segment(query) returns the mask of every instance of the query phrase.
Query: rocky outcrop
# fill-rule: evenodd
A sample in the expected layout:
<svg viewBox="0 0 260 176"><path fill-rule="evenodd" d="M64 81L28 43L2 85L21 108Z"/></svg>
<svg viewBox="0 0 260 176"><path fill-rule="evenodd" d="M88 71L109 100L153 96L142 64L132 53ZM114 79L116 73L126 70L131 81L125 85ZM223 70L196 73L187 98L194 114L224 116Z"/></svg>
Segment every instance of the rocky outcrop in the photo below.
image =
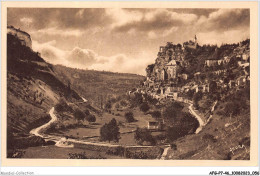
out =
<svg viewBox="0 0 260 176"><path fill-rule="evenodd" d="M174 60L177 64L179 64L183 62L184 54L184 48L179 44L176 45L171 43L172 42L169 42L165 45L167 46L160 46L158 54L154 64L148 65L147 69L146 67L147 76L150 80L154 80L157 81L169 79L174 78L172 79L176 78L176 75L175 70L177 69L177 65L170 65L173 67L169 67L169 63Z"/></svg>
<svg viewBox="0 0 260 176"><path fill-rule="evenodd" d="M32 42L31 38L29 34L25 32L20 30L21 29L17 29L12 26L8 26L7 29L7 33L17 37L21 42L21 44L28 47L32 49Z"/></svg>

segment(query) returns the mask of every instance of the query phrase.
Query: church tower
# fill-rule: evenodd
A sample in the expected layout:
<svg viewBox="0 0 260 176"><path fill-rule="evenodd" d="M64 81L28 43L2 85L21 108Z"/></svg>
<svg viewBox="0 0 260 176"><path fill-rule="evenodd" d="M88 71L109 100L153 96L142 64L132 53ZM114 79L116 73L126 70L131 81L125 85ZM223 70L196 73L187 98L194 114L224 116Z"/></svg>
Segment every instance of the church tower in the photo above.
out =
<svg viewBox="0 0 260 176"><path fill-rule="evenodd" d="M197 45L197 38L195 34L194 41L196 47Z"/></svg>

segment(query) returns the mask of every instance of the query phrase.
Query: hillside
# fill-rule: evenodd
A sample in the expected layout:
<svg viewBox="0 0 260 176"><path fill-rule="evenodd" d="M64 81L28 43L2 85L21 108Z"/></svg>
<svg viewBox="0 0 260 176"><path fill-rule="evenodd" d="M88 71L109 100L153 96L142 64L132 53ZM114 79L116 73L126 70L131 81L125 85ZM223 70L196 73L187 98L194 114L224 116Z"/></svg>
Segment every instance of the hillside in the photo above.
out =
<svg viewBox="0 0 260 176"><path fill-rule="evenodd" d="M23 141L29 145L37 145L36 143L40 144L44 141L36 137L29 136L29 131L34 128L50 120L48 113L50 108L56 104L62 96L69 101L76 101L81 100L81 97L73 90L59 80L53 70L52 65L47 63L41 58L39 53L34 52L30 47L30 45L25 45L24 40L24 34L22 39L20 35L9 32L7 35L7 120L8 142L8 148L20 148L24 147L21 141ZM29 44L31 40L29 34L26 33L26 41ZM23 31L15 30L19 33L25 34Z"/></svg>
<svg viewBox="0 0 260 176"><path fill-rule="evenodd" d="M81 102L83 97L93 104L100 106L105 104L107 99L115 96L124 94L133 88L139 86L144 77L137 75L106 72L74 69L58 65L52 65L48 63L42 58L38 52L34 52L31 47L31 39L29 34L13 27L9 27L7 38L7 118L8 150L25 148L29 146L45 145L44 140L40 137L28 134L31 130L49 121L50 119L49 112L52 107L58 108L60 104L65 106L67 103L74 108L72 114L65 113L64 117L68 117L67 121L63 119L62 123L70 123L75 126L78 125L73 115L74 111L80 112L80 109L90 112L89 116L100 115L98 109L94 108L89 103L83 104L75 104ZM74 101L75 105L71 105Z"/></svg>
<svg viewBox="0 0 260 176"><path fill-rule="evenodd" d="M145 77L143 76L133 74L108 72L102 71L86 70L71 68L59 65L54 65L53 69L61 81L66 84L70 83L72 88L82 95L86 99L91 101L91 103L96 105L100 107L102 103L103 105L109 99L116 96L124 94L128 91L130 91L134 88L138 87Z"/></svg>

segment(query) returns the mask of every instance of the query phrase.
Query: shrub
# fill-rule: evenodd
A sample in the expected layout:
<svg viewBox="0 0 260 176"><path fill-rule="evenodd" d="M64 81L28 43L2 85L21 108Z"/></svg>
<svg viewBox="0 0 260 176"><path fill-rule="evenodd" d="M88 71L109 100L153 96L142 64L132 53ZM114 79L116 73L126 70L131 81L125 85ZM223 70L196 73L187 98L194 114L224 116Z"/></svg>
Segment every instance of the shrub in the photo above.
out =
<svg viewBox="0 0 260 176"><path fill-rule="evenodd" d="M81 152L83 153L71 153L67 154L69 155L68 159L105 159L107 158L103 157L99 154L94 156L88 157L85 152Z"/></svg>
<svg viewBox="0 0 260 176"><path fill-rule="evenodd" d="M136 132L135 133L134 137L137 142L141 144L146 141L147 142L148 142L152 145L156 145L156 141L149 130L145 128L141 129L142 128L137 128Z"/></svg>
<svg viewBox="0 0 260 176"><path fill-rule="evenodd" d="M105 109L109 110L110 109L112 108L112 104L111 101L108 101L105 105Z"/></svg>
<svg viewBox="0 0 260 176"><path fill-rule="evenodd" d="M118 108L120 107L118 103L115 105L115 108L119 109Z"/></svg>
<svg viewBox="0 0 260 176"><path fill-rule="evenodd" d="M78 122L80 120L84 120L85 118L85 113L80 110L81 109L76 109L74 113L73 114L76 120L77 118Z"/></svg>
<svg viewBox="0 0 260 176"><path fill-rule="evenodd" d="M134 122L135 121L134 116L132 112L126 112L125 115L125 117L128 123Z"/></svg>
<svg viewBox="0 0 260 176"><path fill-rule="evenodd" d="M151 114L153 118L157 118L155 119L161 118L161 112L159 111L153 111Z"/></svg>
<svg viewBox="0 0 260 176"><path fill-rule="evenodd" d="M177 139L182 136L182 132L181 131L180 132L181 128L173 127L168 127L166 131L166 134L168 141L173 141Z"/></svg>
<svg viewBox="0 0 260 176"><path fill-rule="evenodd" d="M167 119L171 121L175 121L181 117L182 113L183 105L177 102L174 102L172 103L166 107L164 111L163 110L163 115L165 119Z"/></svg>
<svg viewBox="0 0 260 176"><path fill-rule="evenodd" d="M141 111L146 112L151 108L149 107L148 103L145 102L141 104L140 109Z"/></svg>
<svg viewBox="0 0 260 176"><path fill-rule="evenodd" d="M171 144L171 149L173 150L177 150L177 145L175 144Z"/></svg>
<svg viewBox="0 0 260 176"><path fill-rule="evenodd" d="M90 113L88 109L85 110L85 115L89 115Z"/></svg>
<svg viewBox="0 0 260 176"><path fill-rule="evenodd" d="M125 100L121 100L120 105L124 107L128 106L127 105L127 102Z"/></svg>
<svg viewBox="0 0 260 176"><path fill-rule="evenodd" d="M26 151L15 149L10 152L8 152L7 157L8 158L22 158L24 156L25 152Z"/></svg>
<svg viewBox="0 0 260 176"><path fill-rule="evenodd" d="M143 103L143 101L142 94L140 93L135 93L133 98L130 99L131 103L131 107L135 107Z"/></svg>
<svg viewBox="0 0 260 176"><path fill-rule="evenodd" d="M106 154L120 156L124 156L125 150L125 148L121 146L120 146L115 149L108 149L108 151L106 151Z"/></svg>
<svg viewBox="0 0 260 176"><path fill-rule="evenodd" d="M241 110L240 104L237 102L228 102L225 107L224 109L226 116L239 115Z"/></svg>
<svg viewBox="0 0 260 176"><path fill-rule="evenodd" d="M95 122L96 120L96 119L95 115L89 114L87 117L87 121L90 122Z"/></svg>
<svg viewBox="0 0 260 176"><path fill-rule="evenodd" d="M71 113L72 109L70 106L69 107L65 100L64 98L61 98L58 104L55 105L55 110L58 112L70 111Z"/></svg>
<svg viewBox="0 0 260 176"><path fill-rule="evenodd" d="M208 142L215 142L213 143L217 142L217 141L213 135L209 134L205 134L202 138L204 140Z"/></svg>
<svg viewBox="0 0 260 176"><path fill-rule="evenodd" d="M140 151L140 152L131 153L127 153L126 156L127 158L138 159L149 159L149 156L144 152Z"/></svg>

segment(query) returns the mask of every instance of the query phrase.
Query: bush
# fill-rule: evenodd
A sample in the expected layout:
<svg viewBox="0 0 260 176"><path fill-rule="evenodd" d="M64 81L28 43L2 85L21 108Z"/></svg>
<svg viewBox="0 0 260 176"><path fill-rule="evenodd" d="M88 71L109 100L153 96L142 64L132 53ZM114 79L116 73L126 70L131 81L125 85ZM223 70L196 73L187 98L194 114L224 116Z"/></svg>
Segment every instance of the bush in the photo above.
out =
<svg viewBox="0 0 260 176"><path fill-rule="evenodd" d="M113 149L110 150L109 148L107 152L106 150L106 154L120 156L124 156L125 150L125 148L121 146L117 147L115 150Z"/></svg>
<svg viewBox="0 0 260 176"><path fill-rule="evenodd" d="M149 107L148 103L145 102L141 104L140 109L141 111L146 112L151 108Z"/></svg>
<svg viewBox="0 0 260 176"><path fill-rule="evenodd" d="M241 110L241 108L239 102L235 102L237 101L233 102L228 102L225 107L224 109L226 117L227 116L239 115Z"/></svg>
<svg viewBox="0 0 260 176"><path fill-rule="evenodd" d="M205 134L202 138L204 140L208 142L215 142L213 143L217 142L217 141L213 135L209 134Z"/></svg>
<svg viewBox="0 0 260 176"><path fill-rule="evenodd" d="M134 116L132 112L126 112L125 115L125 117L128 123L134 122L135 121Z"/></svg>
<svg viewBox="0 0 260 176"><path fill-rule="evenodd" d="M85 152L81 152L83 153L71 153L67 154L69 155L68 159L107 159L99 154L94 156L88 157Z"/></svg>
<svg viewBox="0 0 260 176"><path fill-rule="evenodd" d="M182 116L182 110L184 106L180 103L178 102L174 102L172 103L166 107L164 111L163 110L163 114L164 118L169 120L173 122L174 122L181 118Z"/></svg>
<svg viewBox="0 0 260 176"><path fill-rule="evenodd" d="M131 107L136 107L143 103L143 101L142 94L140 93L135 93L133 98L130 99L131 105Z"/></svg>
<svg viewBox="0 0 260 176"><path fill-rule="evenodd" d="M100 140L103 141L110 141L108 142L113 141L118 142L120 137L119 128L116 120L114 118L107 124L105 123L100 129Z"/></svg>
<svg viewBox="0 0 260 176"><path fill-rule="evenodd" d="M66 99L62 98L59 100L59 103L55 105L55 110L58 112L62 112L67 111L71 112L72 110L73 109L69 106L68 105L65 100Z"/></svg>
<svg viewBox="0 0 260 176"><path fill-rule="evenodd" d="M127 102L125 100L121 100L120 105L124 107L128 106L127 105Z"/></svg>
<svg viewBox="0 0 260 176"><path fill-rule="evenodd" d="M87 117L87 121L90 122L95 122L96 120L96 119L95 115L89 114Z"/></svg>
<svg viewBox="0 0 260 176"><path fill-rule="evenodd" d="M85 113L80 110L81 109L76 109L74 113L73 114L76 120L77 118L78 122L80 120L84 120L85 118Z"/></svg>
<svg viewBox="0 0 260 176"><path fill-rule="evenodd" d="M177 139L182 136L181 128L175 127L168 127L166 131L166 134L168 141L173 141Z"/></svg>
<svg viewBox="0 0 260 176"><path fill-rule="evenodd" d="M140 152L131 153L127 153L126 156L127 158L136 159L149 159L149 156L144 152L140 151Z"/></svg>
<svg viewBox="0 0 260 176"><path fill-rule="evenodd" d="M175 144L171 144L171 149L173 150L177 150L177 145Z"/></svg>
<svg viewBox="0 0 260 176"><path fill-rule="evenodd" d="M117 103L115 106L116 109L117 107L117 109L121 106Z"/></svg>
<svg viewBox="0 0 260 176"><path fill-rule="evenodd" d="M161 112L159 111L153 111L151 114L153 118L157 118L155 119L161 118Z"/></svg>
<svg viewBox="0 0 260 176"><path fill-rule="evenodd" d="M85 115L89 115L90 113L88 109L85 110Z"/></svg>
<svg viewBox="0 0 260 176"><path fill-rule="evenodd" d="M156 141L149 130L145 128L141 129L142 128L137 128L137 129L134 136L135 139L138 143L143 144L144 141L145 143L145 141L150 143L152 145L156 145Z"/></svg>
<svg viewBox="0 0 260 176"><path fill-rule="evenodd" d="M25 152L26 151L15 149L10 152L8 152L7 157L8 158L22 158L24 156Z"/></svg>
<svg viewBox="0 0 260 176"><path fill-rule="evenodd" d="M109 110L110 109L112 108L112 104L111 101L108 101L105 105L105 109Z"/></svg>

